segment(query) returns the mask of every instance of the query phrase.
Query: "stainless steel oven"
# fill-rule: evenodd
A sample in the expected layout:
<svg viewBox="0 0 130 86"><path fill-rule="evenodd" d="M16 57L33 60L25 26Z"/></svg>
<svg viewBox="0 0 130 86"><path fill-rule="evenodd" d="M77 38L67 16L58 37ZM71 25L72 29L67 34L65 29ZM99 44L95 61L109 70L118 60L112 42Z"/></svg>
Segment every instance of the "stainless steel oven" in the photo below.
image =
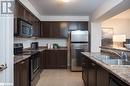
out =
<svg viewBox="0 0 130 86"><path fill-rule="evenodd" d="M37 53L36 53L32 55L30 60L31 72L31 79L32 81L37 74L38 72L39 74L39 68L40 70L39 66L40 68L40 58L39 54L40 56L39 52Z"/></svg>

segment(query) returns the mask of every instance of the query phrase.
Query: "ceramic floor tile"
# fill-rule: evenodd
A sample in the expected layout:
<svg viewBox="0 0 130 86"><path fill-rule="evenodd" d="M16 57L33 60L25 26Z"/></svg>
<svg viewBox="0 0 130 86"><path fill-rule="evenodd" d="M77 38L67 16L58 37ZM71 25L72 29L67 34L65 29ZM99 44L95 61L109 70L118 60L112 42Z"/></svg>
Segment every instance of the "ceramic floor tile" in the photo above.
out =
<svg viewBox="0 0 130 86"><path fill-rule="evenodd" d="M60 69L46 69L48 70L44 70L41 74L40 79L37 85L38 86L84 86L82 78L82 73L80 72L71 72L70 70Z"/></svg>

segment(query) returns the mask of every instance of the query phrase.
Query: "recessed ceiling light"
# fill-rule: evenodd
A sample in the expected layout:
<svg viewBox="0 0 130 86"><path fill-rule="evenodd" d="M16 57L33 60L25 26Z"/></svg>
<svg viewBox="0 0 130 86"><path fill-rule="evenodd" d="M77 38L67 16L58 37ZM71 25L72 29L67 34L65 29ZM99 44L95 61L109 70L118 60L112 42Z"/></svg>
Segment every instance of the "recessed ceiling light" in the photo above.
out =
<svg viewBox="0 0 130 86"><path fill-rule="evenodd" d="M69 0L61 0L66 3L71 1Z"/></svg>

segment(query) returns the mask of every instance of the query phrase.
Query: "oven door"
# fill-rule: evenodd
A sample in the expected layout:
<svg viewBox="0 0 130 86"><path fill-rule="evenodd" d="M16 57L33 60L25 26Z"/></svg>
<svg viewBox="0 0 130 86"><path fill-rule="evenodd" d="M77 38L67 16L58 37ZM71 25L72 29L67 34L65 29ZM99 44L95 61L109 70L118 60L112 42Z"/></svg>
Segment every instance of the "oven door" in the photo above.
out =
<svg viewBox="0 0 130 86"><path fill-rule="evenodd" d="M32 55L31 60L31 80L33 80L33 79L37 74L39 71L40 63L40 59L39 54L34 54L36 55Z"/></svg>

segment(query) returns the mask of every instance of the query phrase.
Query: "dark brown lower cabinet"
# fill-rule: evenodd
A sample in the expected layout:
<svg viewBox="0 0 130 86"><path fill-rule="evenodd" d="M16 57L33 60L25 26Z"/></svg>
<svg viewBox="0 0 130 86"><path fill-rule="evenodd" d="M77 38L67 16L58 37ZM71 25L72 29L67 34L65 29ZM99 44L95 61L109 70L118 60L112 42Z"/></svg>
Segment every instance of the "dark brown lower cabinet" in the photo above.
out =
<svg viewBox="0 0 130 86"><path fill-rule="evenodd" d="M67 68L67 50L46 50L42 52L44 53L43 54L41 62L41 68L50 69L54 69Z"/></svg>
<svg viewBox="0 0 130 86"><path fill-rule="evenodd" d="M90 59L89 58L89 57L84 56L83 59L83 64L82 65L83 69L82 74L82 78L84 82L85 86L130 86L128 85L112 74L99 65L95 63L95 62Z"/></svg>
<svg viewBox="0 0 130 86"><path fill-rule="evenodd" d="M97 86L109 86L109 73L101 67L98 67L97 72Z"/></svg>
<svg viewBox="0 0 130 86"><path fill-rule="evenodd" d="M25 60L15 64L14 67L14 86L29 86L29 60L27 59Z"/></svg>
<svg viewBox="0 0 130 86"><path fill-rule="evenodd" d="M83 64L82 68L83 66L82 76L85 86L108 86L109 84L109 79L108 72L103 69L103 68L99 66L95 63L86 57L84 57L83 60Z"/></svg>

